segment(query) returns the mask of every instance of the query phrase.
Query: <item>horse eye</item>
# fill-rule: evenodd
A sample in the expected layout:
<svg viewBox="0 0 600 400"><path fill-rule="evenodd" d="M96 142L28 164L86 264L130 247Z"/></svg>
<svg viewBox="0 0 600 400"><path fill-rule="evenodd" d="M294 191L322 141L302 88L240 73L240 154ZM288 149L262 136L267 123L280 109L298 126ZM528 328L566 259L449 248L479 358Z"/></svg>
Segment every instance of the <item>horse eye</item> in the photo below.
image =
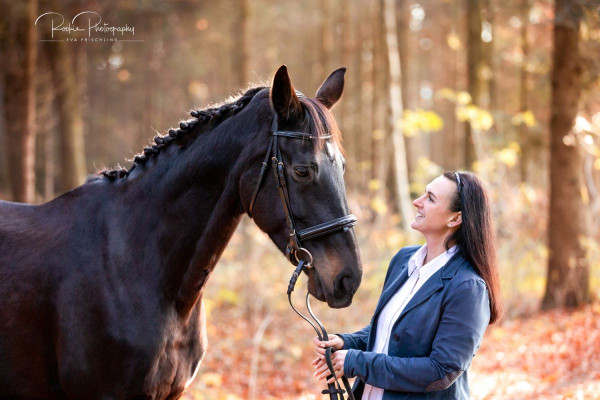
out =
<svg viewBox="0 0 600 400"><path fill-rule="evenodd" d="M297 176L302 177L307 177L309 174L308 168L304 167L295 167L294 170Z"/></svg>

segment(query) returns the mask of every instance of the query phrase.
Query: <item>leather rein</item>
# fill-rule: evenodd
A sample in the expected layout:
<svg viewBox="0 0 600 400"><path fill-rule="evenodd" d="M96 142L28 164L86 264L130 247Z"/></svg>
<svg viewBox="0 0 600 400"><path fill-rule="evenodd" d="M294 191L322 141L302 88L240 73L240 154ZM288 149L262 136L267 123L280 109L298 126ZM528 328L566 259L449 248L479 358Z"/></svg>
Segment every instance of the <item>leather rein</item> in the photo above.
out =
<svg viewBox="0 0 600 400"><path fill-rule="evenodd" d="M286 256L291 263L296 266L289 283L287 293L290 306L298 315L313 327L320 341L329 341L326 329L312 311L309 300L309 292L306 296L306 304L308 312L313 321L298 311L293 305L291 296L297 280L304 269L312 268L313 259L311 253L303 247L301 242L341 231L346 232L357 223L357 218L351 214L298 231L292 214L290 200L285 177L285 165L278 144L278 137L285 138L307 140L325 140L330 139L331 135L318 136L303 132L287 131L278 131L277 115L274 115L271 131L271 139L262 165L257 183L250 202L249 215L251 216L257 196L267 168L271 164L289 232L289 241L286 248ZM331 400L344 400L343 394L347 391L349 400L355 400L347 379L344 375L342 381L346 390L342 389L337 377L335 383L328 383L328 389L322 391L322 394L329 394ZM328 346L325 353L325 359L331 374L327 378L335 377L335 373L331 359L331 355L335 350Z"/></svg>

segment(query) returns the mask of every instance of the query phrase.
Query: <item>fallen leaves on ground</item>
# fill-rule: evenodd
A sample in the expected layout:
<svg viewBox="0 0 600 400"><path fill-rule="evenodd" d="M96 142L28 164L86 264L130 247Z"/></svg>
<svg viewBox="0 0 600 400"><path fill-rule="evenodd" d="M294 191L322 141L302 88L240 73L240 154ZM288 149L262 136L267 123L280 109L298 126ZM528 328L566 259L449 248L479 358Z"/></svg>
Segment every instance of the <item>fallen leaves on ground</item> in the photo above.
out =
<svg viewBox="0 0 600 400"><path fill-rule="evenodd" d="M572 311L561 310L541 313L529 317L503 321L488 328L481 347L473 361L469 374L472 398L477 400L514 399L600 399L600 305L596 304ZM267 327L258 346L254 337L261 322L260 318L253 322L247 318L232 317L231 312L213 312L209 324L209 343L207 355L193 385L183 397L188 400L295 399L311 400L327 398L319 393L326 386L312 377L311 361L314 355L310 342L314 334L296 316L275 317ZM252 358L258 359L254 375L252 371Z"/></svg>
<svg viewBox="0 0 600 400"><path fill-rule="evenodd" d="M473 399L600 399L600 305L596 304L573 311L559 310L537 314L533 317L510 320L488 328L482 346L473 361L469 376Z"/></svg>

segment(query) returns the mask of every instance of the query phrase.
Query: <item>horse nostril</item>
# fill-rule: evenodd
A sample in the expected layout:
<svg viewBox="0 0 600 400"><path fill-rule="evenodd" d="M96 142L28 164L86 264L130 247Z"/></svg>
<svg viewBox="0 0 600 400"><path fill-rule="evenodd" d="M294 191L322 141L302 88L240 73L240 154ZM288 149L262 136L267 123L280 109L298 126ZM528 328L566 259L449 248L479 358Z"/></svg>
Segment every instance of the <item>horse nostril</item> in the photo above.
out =
<svg viewBox="0 0 600 400"><path fill-rule="evenodd" d="M352 292L353 288L353 281L350 275L344 274L340 274L336 280L335 285L335 292L341 294L347 294Z"/></svg>

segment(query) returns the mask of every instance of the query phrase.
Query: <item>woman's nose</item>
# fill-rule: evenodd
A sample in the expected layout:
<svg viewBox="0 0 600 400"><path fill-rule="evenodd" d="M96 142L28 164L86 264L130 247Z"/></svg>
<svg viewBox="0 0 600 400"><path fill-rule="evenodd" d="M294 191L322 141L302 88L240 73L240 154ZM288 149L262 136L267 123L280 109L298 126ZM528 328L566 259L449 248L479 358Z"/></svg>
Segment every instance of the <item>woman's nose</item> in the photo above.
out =
<svg viewBox="0 0 600 400"><path fill-rule="evenodd" d="M422 202L422 200L423 196L422 196L418 198L413 201L413 205L418 208L421 206Z"/></svg>

